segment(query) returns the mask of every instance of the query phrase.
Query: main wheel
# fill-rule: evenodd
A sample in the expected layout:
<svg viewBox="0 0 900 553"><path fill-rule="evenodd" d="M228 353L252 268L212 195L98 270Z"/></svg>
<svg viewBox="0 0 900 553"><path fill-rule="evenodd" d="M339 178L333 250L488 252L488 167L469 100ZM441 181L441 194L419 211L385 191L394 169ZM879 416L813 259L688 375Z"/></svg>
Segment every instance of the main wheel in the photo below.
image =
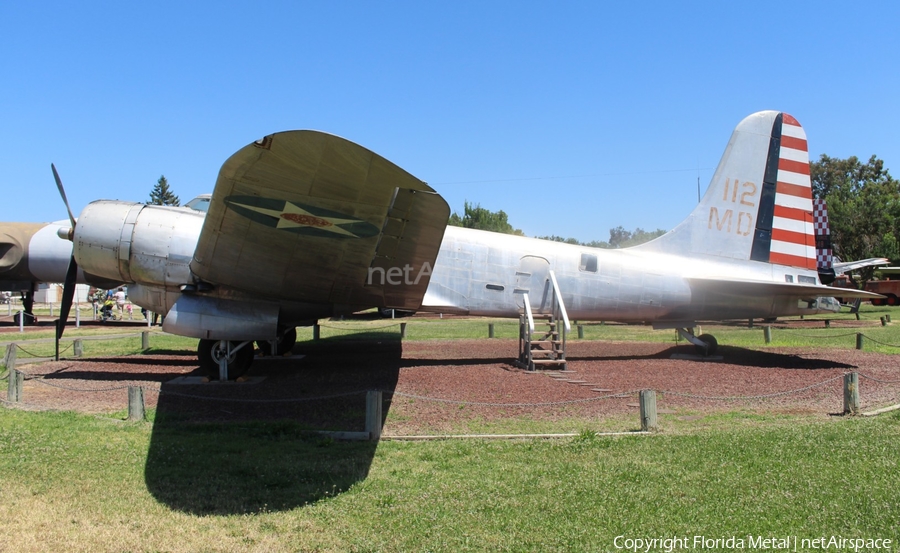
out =
<svg viewBox="0 0 900 553"><path fill-rule="evenodd" d="M297 337L296 327L293 327L278 338L276 349L276 356L282 356L290 352L296 343ZM260 340L256 342L262 353L266 355L271 355L271 344L267 341Z"/></svg>
<svg viewBox="0 0 900 553"><path fill-rule="evenodd" d="M702 334L696 338L707 344L706 349L700 346L696 346L697 350L702 354L707 356L714 354L717 350L717 341L713 335L709 334Z"/></svg>
<svg viewBox="0 0 900 553"><path fill-rule="evenodd" d="M225 342L215 340L201 339L198 345L198 359L201 370L207 374L209 378L215 380L219 380L219 360L228 354L225 348ZM227 365L227 380L235 380L247 372L253 360L253 350L252 345L248 343L238 350L232 352ZM231 346L235 348L240 345L240 342L231 342Z"/></svg>

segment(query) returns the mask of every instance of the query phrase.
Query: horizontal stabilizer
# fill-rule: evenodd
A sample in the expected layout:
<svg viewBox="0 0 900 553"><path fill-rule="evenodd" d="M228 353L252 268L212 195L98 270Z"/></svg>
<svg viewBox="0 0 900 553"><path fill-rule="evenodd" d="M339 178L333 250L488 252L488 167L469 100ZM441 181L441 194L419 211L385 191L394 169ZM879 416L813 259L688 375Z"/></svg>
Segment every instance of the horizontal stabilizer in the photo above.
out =
<svg viewBox="0 0 900 553"><path fill-rule="evenodd" d="M820 297L832 297L874 299L880 298L885 296L866 291L809 284L785 283L741 279L705 277L692 277L687 279L693 287L706 291L724 293L743 296L776 297L794 297L800 300L812 301Z"/></svg>
<svg viewBox="0 0 900 553"><path fill-rule="evenodd" d="M868 259L846 262L842 262L832 263L836 274L844 274L851 271L867 267L885 265L889 264L889 260L885 258L868 258Z"/></svg>

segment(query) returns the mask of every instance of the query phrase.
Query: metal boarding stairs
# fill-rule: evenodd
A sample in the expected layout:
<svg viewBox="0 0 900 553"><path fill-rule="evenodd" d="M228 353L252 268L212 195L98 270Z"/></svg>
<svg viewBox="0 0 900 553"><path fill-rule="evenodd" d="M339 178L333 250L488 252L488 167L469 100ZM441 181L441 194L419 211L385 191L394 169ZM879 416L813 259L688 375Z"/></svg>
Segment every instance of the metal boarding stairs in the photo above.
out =
<svg viewBox="0 0 900 553"><path fill-rule="evenodd" d="M520 316L519 356L518 364L527 370L533 371L538 367L566 370L566 337L571 327L554 272L550 270L549 275L551 290L550 308L547 312L533 313L527 292L523 297L524 311ZM540 328L536 331L536 320Z"/></svg>

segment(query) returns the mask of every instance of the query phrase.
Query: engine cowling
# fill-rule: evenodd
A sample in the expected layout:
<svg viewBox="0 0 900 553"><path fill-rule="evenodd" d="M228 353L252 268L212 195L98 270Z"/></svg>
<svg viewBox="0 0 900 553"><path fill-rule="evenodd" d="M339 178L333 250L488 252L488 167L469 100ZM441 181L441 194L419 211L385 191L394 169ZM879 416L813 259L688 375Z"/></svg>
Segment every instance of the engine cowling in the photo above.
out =
<svg viewBox="0 0 900 553"><path fill-rule="evenodd" d="M102 200L93 202L84 208L77 221L73 237L75 258L84 271L119 282L146 284L152 286L178 286L192 282L189 265L194 253L205 214L190 209L149 205L127 202Z"/></svg>

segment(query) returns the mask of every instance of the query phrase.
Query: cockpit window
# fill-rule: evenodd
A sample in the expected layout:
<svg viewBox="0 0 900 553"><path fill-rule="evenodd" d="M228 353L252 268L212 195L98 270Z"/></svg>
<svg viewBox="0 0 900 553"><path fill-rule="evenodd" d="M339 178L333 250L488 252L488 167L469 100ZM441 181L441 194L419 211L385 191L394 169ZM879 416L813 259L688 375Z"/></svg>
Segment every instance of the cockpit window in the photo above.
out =
<svg viewBox="0 0 900 553"><path fill-rule="evenodd" d="M185 206L192 209L203 212L208 212L211 196L210 194L205 194L197 197L189 201Z"/></svg>

